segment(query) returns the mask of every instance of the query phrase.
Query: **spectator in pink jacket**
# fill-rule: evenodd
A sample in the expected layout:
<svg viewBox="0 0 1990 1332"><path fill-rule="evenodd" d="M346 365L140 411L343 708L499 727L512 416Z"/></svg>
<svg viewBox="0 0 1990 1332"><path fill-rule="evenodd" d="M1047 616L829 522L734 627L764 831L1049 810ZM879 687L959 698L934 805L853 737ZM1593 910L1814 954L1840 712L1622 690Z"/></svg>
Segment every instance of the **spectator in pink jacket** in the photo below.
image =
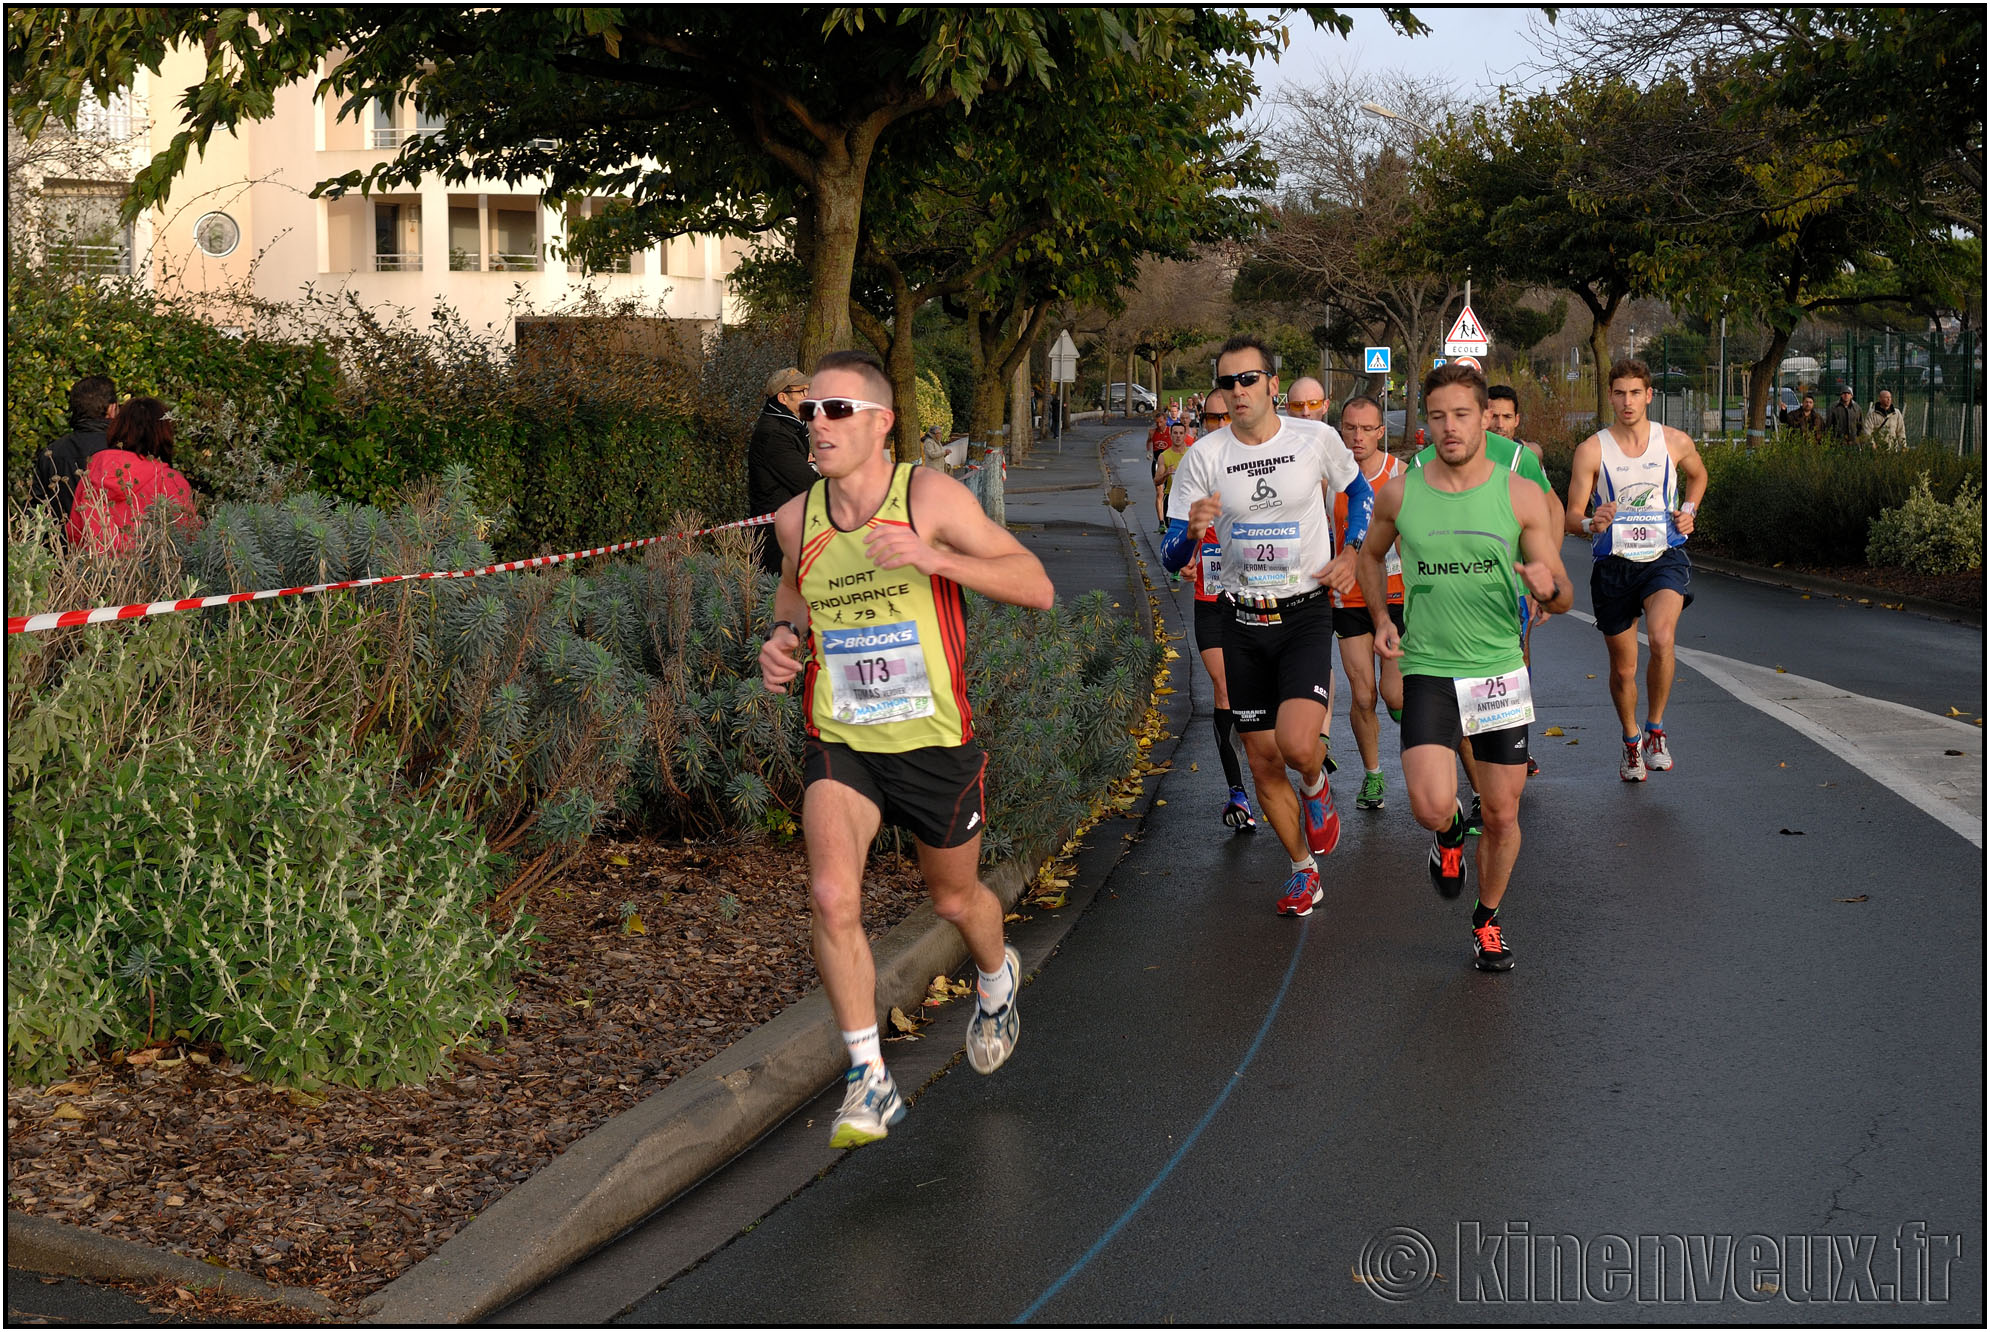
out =
<svg viewBox="0 0 1990 1332"><path fill-rule="evenodd" d="M107 431L106 447L91 455L86 472L77 479L74 503L64 529L69 542L97 552L128 552L135 544L135 530L153 503L162 499L180 510L175 521L183 527L195 521L192 491L186 479L172 466L174 427L164 404L152 397L135 397L120 406Z"/></svg>

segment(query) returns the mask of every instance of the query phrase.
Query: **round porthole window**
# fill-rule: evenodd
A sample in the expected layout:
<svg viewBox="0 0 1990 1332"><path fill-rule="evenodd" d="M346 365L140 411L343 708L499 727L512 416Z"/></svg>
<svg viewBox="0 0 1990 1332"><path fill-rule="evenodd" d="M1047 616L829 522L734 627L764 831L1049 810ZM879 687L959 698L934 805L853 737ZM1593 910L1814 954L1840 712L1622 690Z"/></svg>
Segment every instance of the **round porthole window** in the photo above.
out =
<svg viewBox="0 0 1990 1332"><path fill-rule="evenodd" d="M241 238L240 227L233 218L223 212L210 212L201 216L195 223L195 237L197 245L204 254L217 258L228 256L238 247Z"/></svg>

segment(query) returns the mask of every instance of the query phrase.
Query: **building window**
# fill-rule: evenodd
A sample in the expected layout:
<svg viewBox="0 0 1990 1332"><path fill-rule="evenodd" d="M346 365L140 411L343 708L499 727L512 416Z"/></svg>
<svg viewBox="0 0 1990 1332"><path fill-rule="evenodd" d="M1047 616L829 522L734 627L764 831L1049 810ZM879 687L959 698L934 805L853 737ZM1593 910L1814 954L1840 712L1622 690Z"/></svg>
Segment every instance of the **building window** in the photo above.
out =
<svg viewBox="0 0 1990 1332"><path fill-rule="evenodd" d="M375 148L397 148L402 140L401 133L395 124L393 103L383 100L375 100L372 104L369 146Z"/></svg>
<svg viewBox="0 0 1990 1332"><path fill-rule="evenodd" d="M490 218L494 241L490 258L490 268L494 271L537 271L541 267L539 251L537 209L492 208Z"/></svg>
<svg viewBox="0 0 1990 1332"><path fill-rule="evenodd" d="M374 206L375 234L374 267L376 271L420 271L422 266L420 247L420 207L418 203L376 202Z"/></svg>
<svg viewBox="0 0 1990 1332"><path fill-rule="evenodd" d="M220 258L231 254L240 245L241 235L239 225L227 213L215 211L204 214L196 222L194 228L195 241L201 251L209 257Z"/></svg>
<svg viewBox="0 0 1990 1332"><path fill-rule="evenodd" d="M48 182L44 186L44 243L52 267L90 277L132 274L132 226L118 217L127 188L123 184L107 182Z"/></svg>

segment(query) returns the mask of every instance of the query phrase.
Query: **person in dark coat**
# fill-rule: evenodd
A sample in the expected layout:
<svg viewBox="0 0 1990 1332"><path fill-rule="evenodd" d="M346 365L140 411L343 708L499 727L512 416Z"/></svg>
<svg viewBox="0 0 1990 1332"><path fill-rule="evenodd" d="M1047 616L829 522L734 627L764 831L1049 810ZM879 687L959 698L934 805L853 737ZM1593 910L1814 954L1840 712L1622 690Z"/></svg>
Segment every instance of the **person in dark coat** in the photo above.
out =
<svg viewBox="0 0 1990 1332"><path fill-rule="evenodd" d="M791 497L806 490L818 477L810 457L807 430L795 410L808 393L810 379L792 366L772 374L765 385L765 403L751 433L748 450L749 509L756 516L774 512ZM778 544L771 539L771 526L755 529L759 564L779 576L781 557Z"/></svg>
<svg viewBox="0 0 1990 1332"><path fill-rule="evenodd" d="M71 431L45 445L33 459L30 488L33 501L49 505L57 533L64 531L73 508L77 479L86 473L90 458L107 446L106 435L116 408L116 393L112 380L102 376L90 376L76 382L68 396Z"/></svg>

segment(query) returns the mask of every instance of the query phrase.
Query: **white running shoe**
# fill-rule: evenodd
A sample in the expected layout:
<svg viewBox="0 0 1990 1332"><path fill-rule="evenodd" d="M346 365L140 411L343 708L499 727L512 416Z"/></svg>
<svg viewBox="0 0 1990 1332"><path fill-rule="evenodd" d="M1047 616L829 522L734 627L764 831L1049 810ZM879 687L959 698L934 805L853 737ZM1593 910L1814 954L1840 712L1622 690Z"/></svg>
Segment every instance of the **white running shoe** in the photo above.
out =
<svg viewBox="0 0 1990 1332"><path fill-rule="evenodd" d="M846 1075L846 1096L834 1122L830 1145L834 1148L853 1148L886 1138L889 1128L904 1119L907 1108L889 1073L882 1064L852 1067Z"/></svg>
<svg viewBox="0 0 1990 1332"><path fill-rule="evenodd" d="M1620 778L1627 782L1642 782L1646 780L1647 770L1643 755L1641 740L1633 739L1623 742L1624 755L1620 768Z"/></svg>
<svg viewBox="0 0 1990 1332"><path fill-rule="evenodd" d="M1642 744L1642 755L1645 767L1650 771L1659 772L1669 771L1673 768L1674 762L1668 748L1664 732L1646 729Z"/></svg>
<svg viewBox="0 0 1990 1332"><path fill-rule="evenodd" d="M1012 945L1005 948L1004 966L1010 973L1011 992L1009 1001L998 1013L990 1014L982 1009L978 993L975 998L965 1044L967 1061L974 1070L985 1075L995 1072L1012 1053L1019 1035L1018 1001L1021 987L1019 954Z"/></svg>

